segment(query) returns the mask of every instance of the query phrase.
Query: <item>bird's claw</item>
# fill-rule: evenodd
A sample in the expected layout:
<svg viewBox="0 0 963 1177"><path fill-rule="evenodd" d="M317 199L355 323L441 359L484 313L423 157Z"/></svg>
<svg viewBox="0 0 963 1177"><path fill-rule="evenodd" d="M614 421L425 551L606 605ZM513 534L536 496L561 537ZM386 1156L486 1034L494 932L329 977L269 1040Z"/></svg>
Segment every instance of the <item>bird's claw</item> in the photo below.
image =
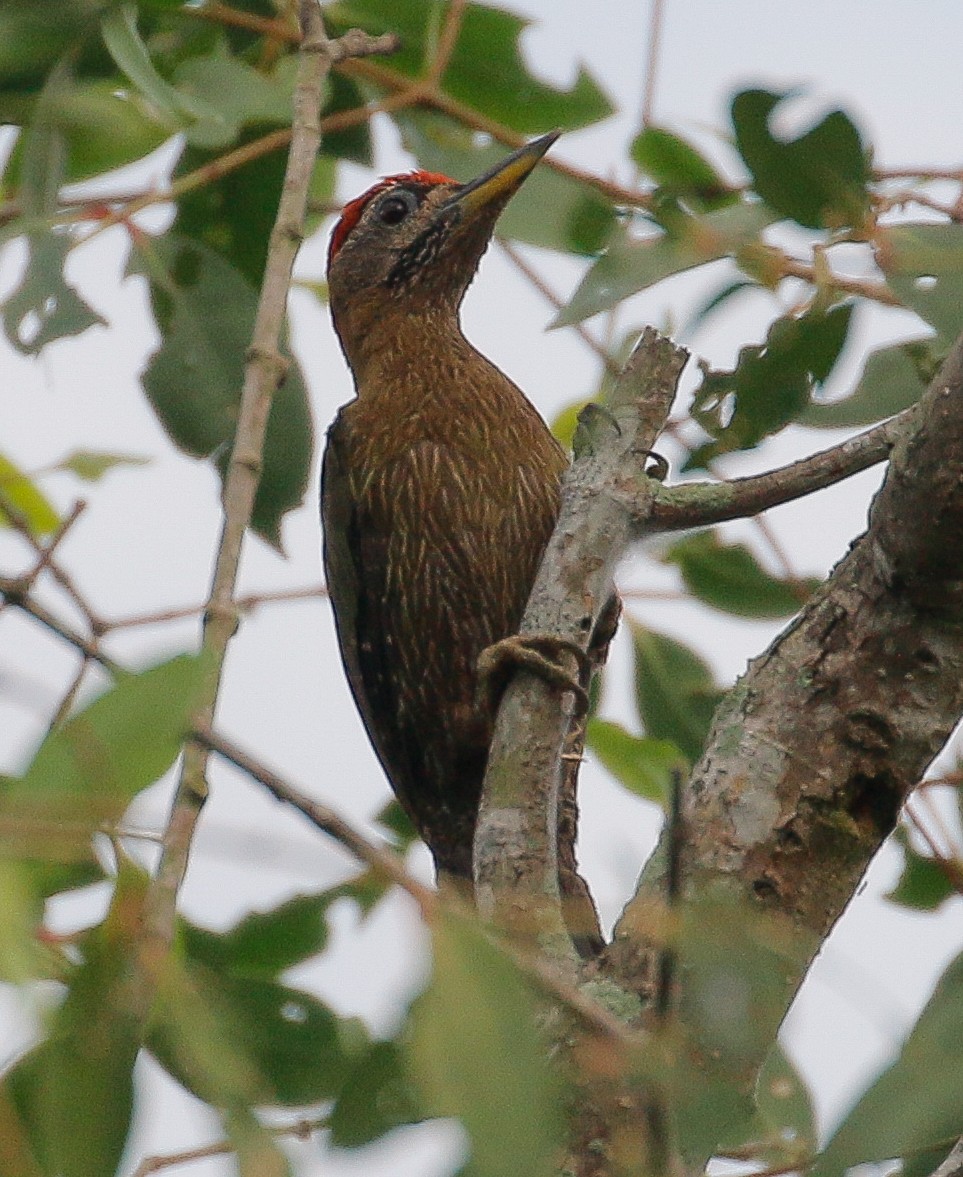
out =
<svg viewBox="0 0 963 1177"><path fill-rule="evenodd" d="M593 667L590 657L576 644L567 640L546 635L514 635L496 642L482 651L477 664L479 702L494 714L511 670L522 669L536 676L562 692L570 692L576 697L576 714L584 714L589 705L589 695L582 683L590 680ZM566 654L571 655L578 664L575 674L562 664L561 657Z"/></svg>
<svg viewBox="0 0 963 1177"><path fill-rule="evenodd" d="M668 475L669 471L669 462L665 457L656 451L647 449L640 451L647 462L652 461L651 467L646 465L645 474L654 480L662 483Z"/></svg>

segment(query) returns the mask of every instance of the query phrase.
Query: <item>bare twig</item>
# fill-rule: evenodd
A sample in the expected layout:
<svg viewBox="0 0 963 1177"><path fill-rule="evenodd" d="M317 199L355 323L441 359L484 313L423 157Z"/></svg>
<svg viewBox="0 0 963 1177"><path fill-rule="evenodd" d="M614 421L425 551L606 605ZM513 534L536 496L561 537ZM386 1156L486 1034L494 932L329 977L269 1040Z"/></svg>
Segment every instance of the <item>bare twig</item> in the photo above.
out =
<svg viewBox="0 0 963 1177"><path fill-rule="evenodd" d="M266 604L285 603L304 600L325 599L328 594L324 584L291 589L272 590L249 594L235 598L235 607L241 615ZM172 622L198 616L205 610L206 602L193 605L143 613L102 622L103 632L107 633L119 630Z"/></svg>
<svg viewBox="0 0 963 1177"><path fill-rule="evenodd" d="M68 716L72 708L88 670L90 666L90 659L85 656L67 690L61 699L56 712L49 725L48 731L52 731L60 726Z"/></svg>
<svg viewBox="0 0 963 1177"><path fill-rule="evenodd" d="M428 70L428 76L433 86L439 86L448 66L458 38L468 0L449 0L448 8L432 61Z"/></svg>
<svg viewBox="0 0 963 1177"><path fill-rule="evenodd" d="M949 883L958 894L963 895L963 861L947 853L939 844L924 821L916 811L911 798L904 807L905 816L916 831L926 844L935 863ZM931 820L937 816L931 808L930 813ZM949 845L948 831L943 831Z"/></svg>
<svg viewBox="0 0 963 1177"><path fill-rule="evenodd" d="M910 421L914 412L912 408L832 448L773 471L721 483L698 482L656 488L651 501L646 503L646 530L661 532L714 524L748 516L825 488L885 460Z"/></svg>
<svg viewBox="0 0 963 1177"><path fill-rule="evenodd" d="M780 254L778 261L778 269L782 277L793 277L802 279L814 285L828 286L842 293L854 294L887 306L904 306L903 302L883 283L875 282L842 276L828 271L824 274L818 272L814 265Z"/></svg>
<svg viewBox="0 0 963 1177"><path fill-rule="evenodd" d="M640 120L643 127L648 126L652 120L659 56L661 47L665 5L663 0L653 0L650 19L643 96L640 114Z"/></svg>
<svg viewBox="0 0 963 1177"><path fill-rule="evenodd" d="M234 1152L234 1146L230 1141L224 1140L175 1153L146 1157L138 1165L131 1177L146 1177L177 1165L182 1165L218 1156L229 1155ZM328 1122L327 1116L315 1119L304 1119L290 1125L273 1126L265 1129L275 1136L293 1137L298 1140L309 1140L312 1135L327 1128Z"/></svg>
<svg viewBox="0 0 963 1177"><path fill-rule="evenodd" d="M203 645L209 668L196 719L201 729L211 726L228 643L236 628L238 613L233 599L243 540L250 521L261 470L263 445L273 394L285 375L287 362L278 349L292 268L302 234L307 195L320 137L319 116L323 80L333 64L349 55L384 50L395 42L369 38L355 29L334 43L326 38L318 0L300 0L302 44L295 95L291 143L276 221L270 240L241 397L233 449L226 473L223 494L224 517L209 600L205 613ZM141 991L135 1000L146 1016L159 963L166 958L173 930L177 894L187 866L194 831L206 791L205 775L209 750L194 741L186 747L181 774L163 842L159 865L148 891L139 950Z"/></svg>
<svg viewBox="0 0 963 1177"><path fill-rule="evenodd" d="M42 572L47 569L80 611L95 637L99 635L101 628L100 621L94 614L89 604L77 588L69 574L53 560L54 552L87 507L85 502L76 503L48 542L44 543L34 533L29 521L0 487L0 512L31 548L37 557L37 562L32 570L21 578L22 589L28 592Z"/></svg>
<svg viewBox="0 0 963 1177"><path fill-rule="evenodd" d="M74 631L31 597L24 587L23 581L19 578L13 578L0 575L0 596L11 605L21 610L88 658L97 662L117 678L128 672L121 666L103 653L96 641Z"/></svg>
<svg viewBox="0 0 963 1177"><path fill-rule="evenodd" d="M562 299L551 289L543 278L526 260L519 250L506 238L497 235L496 239L499 246L515 267L556 311L561 310L564 304ZM577 334L602 363L609 374L618 377L621 367L602 343L596 339L582 322L573 325Z"/></svg>
<svg viewBox="0 0 963 1177"><path fill-rule="evenodd" d="M276 799L297 809L317 828L332 838L385 879L406 891L416 902L427 919L437 903L437 893L410 876L397 854L386 846L378 844L359 832L332 809L299 791L226 737L202 724L195 727L194 738L204 748L215 752L264 786Z"/></svg>

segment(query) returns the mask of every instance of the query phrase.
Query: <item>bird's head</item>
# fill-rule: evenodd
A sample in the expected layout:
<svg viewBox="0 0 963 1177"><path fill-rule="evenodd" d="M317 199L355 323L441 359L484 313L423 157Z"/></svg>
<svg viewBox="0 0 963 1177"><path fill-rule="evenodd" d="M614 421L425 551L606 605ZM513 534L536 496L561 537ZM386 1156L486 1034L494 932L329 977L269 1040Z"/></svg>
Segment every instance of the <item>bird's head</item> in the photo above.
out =
<svg viewBox="0 0 963 1177"><path fill-rule="evenodd" d="M387 177L345 206L330 239L328 262L329 298L335 326L350 363L355 345L396 314L438 313L455 315L491 237L499 214L560 133L555 131L529 143L474 180L463 184L441 174L419 171Z"/></svg>

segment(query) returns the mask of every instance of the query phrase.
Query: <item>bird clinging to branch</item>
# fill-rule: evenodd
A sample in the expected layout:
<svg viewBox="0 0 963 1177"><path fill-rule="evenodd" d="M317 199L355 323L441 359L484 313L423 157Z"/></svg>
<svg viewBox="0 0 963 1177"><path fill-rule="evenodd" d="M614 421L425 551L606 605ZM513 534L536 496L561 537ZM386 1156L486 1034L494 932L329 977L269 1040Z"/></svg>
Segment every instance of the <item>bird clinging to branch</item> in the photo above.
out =
<svg viewBox="0 0 963 1177"><path fill-rule="evenodd" d="M555 132L533 141L467 185L425 170L388 177L345 206L330 241L328 273L331 316L356 385L357 398L341 409L329 432L322 473L325 569L343 660L363 722L394 791L430 849L440 873L471 881L473 836L492 731L491 709L479 703L477 663L483 651L516 632L557 514L566 456L534 408L517 386L468 342L460 329L459 308L502 210L559 134ZM561 892L589 905L577 918L576 939L597 946L597 918L572 858L560 877Z"/></svg>

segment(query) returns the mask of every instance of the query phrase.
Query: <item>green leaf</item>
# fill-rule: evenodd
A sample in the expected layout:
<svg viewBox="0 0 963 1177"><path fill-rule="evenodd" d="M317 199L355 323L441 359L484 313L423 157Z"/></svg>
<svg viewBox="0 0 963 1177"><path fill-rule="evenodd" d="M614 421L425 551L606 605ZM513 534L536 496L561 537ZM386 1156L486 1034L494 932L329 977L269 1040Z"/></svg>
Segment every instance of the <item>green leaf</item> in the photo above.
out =
<svg viewBox="0 0 963 1177"><path fill-rule="evenodd" d="M342 895L339 888L313 895L297 895L268 912L251 912L226 933L214 933L185 922L183 932L186 949L190 958L221 971L229 971L236 976L269 979L323 951L328 939L327 912L333 902Z"/></svg>
<svg viewBox="0 0 963 1177"><path fill-rule="evenodd" d="M10 505L26 523L33 535L39 538L54 532L60 524L60 519L54 507L27 475L9 459L0 454L0 528L10 527L10 523L2 508L4 502Z"/></svg>
<svg viewBox="0 0 963 1177"><path fill-rule="evenodd" d="M698 759L706 739L713 714L724 693L716 685L709 667L691 648L665 635L659 634L636 623L630 623L635 657L636 698L639 714L649 738L670 741L693 763Z"/></svg>
<svg viewBox="0 0 963 1177"><path fill-rule="evenodd" d="M350 1069L329 1120L332 1144L346 1148L360 1148L400 1125L416 1122L424 1118L407 1072L403 1053L394 1041L373 1042Z"/></svg>
<svg viewBox="0 0 963 1177"><path fill-rule="evenodd" d="M814 401L795 418L799 424L820 428L845 428L867 426L901 411L919 400L940 363L930 340L921 340L879 349L868 356L861 375L852 393L844 398L827 403Z"/></svg>
<svg viewBox="0 0 963 1177"><path fill-rule="evenodd" d="M490 118L523 133L538 133L556 126L569 129L585 126L607 117L614 109L602 90L586 70L580 67L572 85L567 89L546 84L529 71L519 49L519 39L529 22L511 13L476 3L468 3L464 8L459 35L441 82L444 91ZM390 57L390 69L412 77L421 77L432 52L436 35L437 5L431 0L407 0L402 6L391 0L346 0L324 6L330 34L337 35L356 25L372 33L391 31L400 35L401 49Z"/></svg>
<svg viewBox="0 0 963 1177"><path fill-rule="evenodd" d="M0 981L12 984L24 984L34 979L37 973L37 953L36 930L43 908L43 898L37 893L32 876L22 863L0 856Z"/></svg>
<svg viewBox="0 0 963 1177"><path fill-rule="evenodd" d="M119 90L117 79L76 81L33 105L36 116L33 123L35 130L41 118L47 129L58 133L63 151L62 182L74 182L90 178L141 159L171 137L171 127L138 93ZM10 187L18 189L27 171L26 144L21 137L12 151L5 178Z"/></svg>
<svg viewBox="0 0 963 1177"><path fill-rule="evenodd" d="M10 780L0 796L0 810L10 831L0 842L0 848L9 855L35 861L40 885L46 894L78 883L71 862L96 862L90 843L91 836L106 823L117 823L134 795L154 782L171 767L186 737L204 676L204 662L196 657L181 656L139 674L128 676L50 733L41 744L23 777Z"/></svg>
<svg viewBox="0 0 963 1177"><path fill-rule="evenodd" d="M704 370L702 385L695 391L692 415L713 440L692 452L686 469L702 466L720 454L749 448L794 420L810 402L813 392L827 380L847 339L853 304L845 303L826 311L814 306L799 316L787 315L773 321L764 344L743 346L734 371Z"/></svg>
<svg viewBox="0 0 963 1177"><path fill-rule="evenodd" d="M260 287L284 177L286 162L284 152L275 152L258 157L242 167L232 170L185 194L179 199L175 233L192 240L221 257L255 290ZM209 164L218 154L213 151L189 146L182 155L174 172L174 179ZM239 136L238 147L258 138L256 127ZM245 293L245 303L251 300Z"/></svg>
<svg viewBox="0 0 963 1177"><path fill-rule="evenodd" d="M615 223L615 214L610 204L591 188L542 166L535 169L512 199L498 221L498 235L549 249L587 254L597 252L607 239ZM395 116L401 128L405 145L427 169L468 181L505 158L509 151L497 144L480 145L472 132L444 116L423 112L403 112ZM544 210L551 208L551 217Z"/></svg>
<svg viewBox="0 0 963 1177"><path fill-rule="evenodd" d="M418 834L412 822L397 800L393 798L385 804L375 817L377 822L389 835L393 844L398 851L403 853L417 840Z"/></svg>
<svg viewBox="0 0 963 1177"><path fill-rule="evenodd" d="M678 1041L677 1065L669 1075L683 1155L710 1153L720 1144L742 1139L755 1114L749 1098L761 1060L767 1057L792 992L792 980L815 945L786 918L778 918L720 890L681 905L677 950L681 1005L676 1025L667 1032Z"/></svg>
<svg viewBox="0 0 963 1177"><path fill-rule="evenodd" d="M143 379L149 401L174 442L188 454L213 460L223 475L229 457L257 302L256 291L238 271L210 249L175 232L139 243L131 255L130 272L146 273L162 343L151 357ZM252 526L267 542L280 549L280 523L286 512L301 504L307 484L312 450L312 427L305 385L296 361L292 359L285 379L274 396L267 430L263 469L254 506Z"/></svg>
<svg viewBox="0 0 963 1177"><path fill-rule="evenodd" d="M110 471L120 467L131 467L144 466L150 464L150 459L137 455L89 450L75 450L58 462L52 469L72 473L86 482L98 482Z"/></svg>
<svg viewBox="0 0 963 1177"><path fill-rule="evenodd" d="M325 1004L307 992L271 980L214 969L198 960L187 960L170 982L154 1012L147 1042L152 1052L169 1073L201 1099L219 1106L247 1107L257 1104L297 1106L334 1098L340 1090L359 1045L367 1043L358 1023L343 1023ZM351 1034L344 1033L343 1025L351 1025Z"/></svg>
<svg viewBox="0 0 963 1177"><path fill-rule="evenodd" d="M735 202L738 198L711 164L692 146L666 129L649 125L634 139L629 153L645 174L661 188L674 195L695 202L696 206L710 208Z"/></svg>
<svg viewBox="0 0 963 1177"><path fill-rule="evenodd" d="M429 1114L457 1117L469 1133L472 1177L548 1177L556 1172L557 1153L561 1143L563 1098L557 1078L548 1065L546 1047L536 1031L536 1009L531 990L514 965L488 941L479 926L446 914L435 925L433 933L433 975L428 989L412 1008L409 1064Z"/></svg>
<svg viewBox="0 0 963 1177"><path fill-rule="evenodd" d="M7 805L23 800L86 797L90 803L104 802L107 812L119 815L135 794L156 781L172 764L190 730L192 714L205 677L203 658L182 655L140 673L129 675L51 732L41 744L24 776L11 784L5 796Z"/></svg>
<svg viewBox="0 0 963 1177"><path fill-rule="evenodd" d="M812 577L802 582L780 579L765 571L749 548L742 544L723 544L715 530L705 530L672 544L662 558L663 563L677 565L688 590L701 601L724 612L744 617L765 619L787 617L797 613L820 582Z"/></svg>
<svg viewBox="0 0 963 1177"><path fill-rule="evenodd" d="M36 355L48 344L60 338L81 334L93 325L105 325L106 321L91 307L64 278L64 267L71 245L68 237L53 232L28 237L28 262L21 281L2 304L4 326L8 339L17 350L26 355Z"/></svg>
<svg viewBox="0 0 963 1177"><path fill-rule="evenodd" d="M188 143L216 152L237 141L242 128L254 126L287 126L291 122L294 79L296 60L293 56L282 57L272 73L263 73L228 53L222 39L210 55L190 57L178 66L174 78L178 93L196 105L204 113L187 131Z"/></svg>
<svg viewBox="0 0 963 1177"><path fill-rule="evenodd" d="M869 211L867 184L870 178L867 152L856 127L842 111L834 111L798 138L789 140L775 139L770 130L770 118L776 107L791 94L754 89L738 93L732 102L732 116L737 146L753 178L755 190L771 208L809 228L836 228L844 226L861 226Z"/></svg>
<svg viewBox="0 0 963 1177"><path fill-rule="evenodd" d="M634 736L618 723L594 718L587 726L586 744L607 771L627 789L638 796L664 807L671 792L673 770L684 768L684 760L675 744L669 741Z"/></svg>
<svg viewBox="0 0 963 1177"><path fill-rule="evenodd" d="M626 299L677 273L735 254L750 242L755 242L762 231L775 217L763 204L743 202L703 215L681 215L674 223L672 233L663 232L640 240L623 229L616 233L606 251L585 275L568 305L561 310L553 321L552 327L571 325L613 308Z"/></svg>
<svg viewBox="0 0 963 1177"><path fill-rule="evenodd" d="M897 828L893 839L901 846L903 854L903 869L896 886L884 896L897 905L920 911L936 911L948 900L959 895L945 869L932 857L924 856L914 849L907 836L905 829ZM963 869L963 864L957 864L958 869Z"/></svg>
<svg viewBox="0 0 963 1177"><path fill-rule="evenodd" d="M761 1158L773 1167L779 1164L788 1165L795 1162L801 1163L815 1152L818 1141L815 1109L809 1090L795 1066L777 1041L760 1071L756 1084L756 1105L762 1126L767 1129L768 1146Z"/></svg>
<svg viewBox="0 0 963 1177"><path fill-rule="evenodd" d="M42 5L33 0L5 0L0 7L0 87L27 91L40 89L49 72L66 53L80 45L96 31L100 13L108 4L94 0L46 0Z"/></svg>
<svg viewBox="0 0 963 1177"><path fill-rule="evenodd" d="M105 45L115 62L131 82L168 123L170 131L191 128L196 122L217 124L222 121L219 113L208 101L181 92L160 75L137 28L137 6L131 2L111 6L102 20L102 34Z"/></svg>
<svg viewBox="0 0 963 1177"><path fill-rule="evenodd" d="M957 957L947 968L895 1062L878 1076L834 1134L812 1170L813 1177L836 1177L858 1163L887 1160L933 1147L934 1142L955 1140L963 1131L963 956Z"/></svg>
<svg viewBox="0 0 963 1177"><path fill-rule="evenodd" d="M127 1138L133 1104L133 1069L140 1042L141 1026L132 979L146 891L146 876L122 863L107 918L82 939L83 964L73 972L64 1002L53 1019L48 1039L22 1060L7 1078L23 1124L33 1138L35 1151L44 1161L44 1169L64 1177L103 1177L117 1170Z"/></svg>
<svg viewBox="0 0 963 1177"><path fill-rule="evenodd" d="M233 1109L224 1119L225 1132L230 1142L236 1163L238 1177L295 1177L290 1160L282 1150L276 1137L267 1126L263 1125L250 1109Z"/></svg>
<svg viewBox="0 0 963 1177"><path fill-rule="evenodd" d="M950 347L963 327L963 224L904 224L880 230L876 256L891 289L903 302L936 330L939 342L945 352Z"/></svg>

